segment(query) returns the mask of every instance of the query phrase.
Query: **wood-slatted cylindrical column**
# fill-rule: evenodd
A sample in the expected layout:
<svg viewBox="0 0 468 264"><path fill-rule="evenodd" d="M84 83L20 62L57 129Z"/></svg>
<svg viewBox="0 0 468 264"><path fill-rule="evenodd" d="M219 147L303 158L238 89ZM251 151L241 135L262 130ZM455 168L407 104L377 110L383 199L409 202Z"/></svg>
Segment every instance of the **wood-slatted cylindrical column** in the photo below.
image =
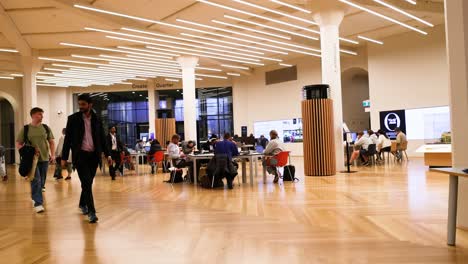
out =
<svg viewBox="0 0 468 264"><path fill-rule="evenodd" d="M166 148L166 142L171 140L171 138L176 132L176 120L173 118L165 118L161 119L156 119L156 125L155 129L156 135L156 139L158 139L161 144L162 148Z"/></svg>
<svg viewBox="0 0 468 264"><path fill-rule="evenodd" d="M330 99L310 99L302 101L303 134L304 158L304 172L306 176L330 176L336 174L336 165L335 152L334 133L333 110L333 101Z"/></svg>

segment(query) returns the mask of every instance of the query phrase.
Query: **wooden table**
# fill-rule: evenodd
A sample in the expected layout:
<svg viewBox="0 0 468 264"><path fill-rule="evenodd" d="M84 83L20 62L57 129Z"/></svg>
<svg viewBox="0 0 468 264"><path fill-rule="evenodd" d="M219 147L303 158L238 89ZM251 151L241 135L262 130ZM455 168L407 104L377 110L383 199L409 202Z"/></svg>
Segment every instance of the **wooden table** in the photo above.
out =
<svg viewBox="0 0 468 264"><path fill-rule="evenodd" d="M450 175L449 190L448 213L447 236L447 244L451 246L455 246L456 240L457 209L458 189L458 177L464 177L468 178L468 174L462 171L462 168L435 168L430 170L432 171Z"/></svg>

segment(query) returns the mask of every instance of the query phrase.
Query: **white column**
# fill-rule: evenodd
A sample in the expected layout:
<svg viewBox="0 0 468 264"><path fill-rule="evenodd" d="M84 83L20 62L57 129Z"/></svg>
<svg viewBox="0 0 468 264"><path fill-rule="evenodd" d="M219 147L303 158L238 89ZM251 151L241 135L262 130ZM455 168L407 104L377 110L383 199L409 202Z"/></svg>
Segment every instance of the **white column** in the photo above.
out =
<svg viewBox="0 0 468 264"><path fill-rule="evenodd" d="M323 10L314 15L315 22L319 23L321 35L322 65L322 83L330 85L330 96L333 101L335 140L335 147L337 170L338 171L344 170L343 126L342 99L341 77L340 54L339 31L339 27L344 16L344 11L337 9Z"/></svg>
<svg viewBox="0 0 468 264"><path fill-rule="evenodd" d="M449 81L450 104L451 120L453 166L465 168L468 168L468 138L466 134L468 130L467 115L468 117L468 42L466 38L468 35L468 2L464 0L451 0L445 2L446 34L448 59ZM464 179L459 179L458 202L458 226L468 228L468 180Z"/></svg>
<svg viewBox="0 0 468 264"><path fill-rule="evenodd" d="M21 60L23 68L23 73L24 75L22 79L23 115L23 123L29 122L30 118L29 113L30 109L37 106L37 96L36 75L39 71L41 66L37 58L33 56L22 56Z"/></svg>
<svg viewBox="0 0 468 264"><path fill-rule="evenodd" d="M147 83L148 95L148 107L149 115L148 113L149 121L149 132L150 136L152 133L156 138L155 129L156 109L155 96L155 80L153 79L148 79Z"/></svg>
<svg viewBox="0 0 468 264"><path fill-rule="evenodd" d="M181 65L182 70L183 82L183 95L184 117L184 128L185 140L197 140L196 112L196 106L195 73L195 68L198 62L198 57L190 56L182 56L177 58L177 62Z"/></svg>

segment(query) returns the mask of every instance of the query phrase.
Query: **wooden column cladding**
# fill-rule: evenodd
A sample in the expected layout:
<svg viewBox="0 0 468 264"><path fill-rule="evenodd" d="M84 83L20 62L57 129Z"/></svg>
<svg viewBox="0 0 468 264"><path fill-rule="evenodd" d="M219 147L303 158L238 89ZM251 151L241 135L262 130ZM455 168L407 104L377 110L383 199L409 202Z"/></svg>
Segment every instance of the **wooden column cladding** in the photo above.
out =
<svg viewBox="0 0 468 264"><path fill-rule="evenodd" d="M156 119L155 125L156 123L155 131L156 135L155 135L158 140L163 148L166 148L166 142L171 140L171 138L176 132L176 120L173 118L165 118L161 119Z"/></svg>
<svg viewBox="0 0 468 264"><path fill-rule="evenodd" d="M302 101L303 134L304 158L304 172L306 176L330 176L336 174L335 146L334 142L333 101L330 99L311 99Z"/></svg>

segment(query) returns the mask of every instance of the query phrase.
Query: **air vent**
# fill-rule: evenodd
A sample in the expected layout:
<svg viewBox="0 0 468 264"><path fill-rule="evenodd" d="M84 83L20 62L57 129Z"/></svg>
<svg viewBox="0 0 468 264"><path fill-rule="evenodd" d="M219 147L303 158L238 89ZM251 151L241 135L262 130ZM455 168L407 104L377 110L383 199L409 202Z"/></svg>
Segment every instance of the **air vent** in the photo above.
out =
<svg viewBox="0 0 468 264"><path fill-rule="evenodd" d="M296 65L291 67L283 68L277 70L271 71L265 73L265 81L266 85L276 84L284 82L292 81L297 80L297 69Z"/></svg>

